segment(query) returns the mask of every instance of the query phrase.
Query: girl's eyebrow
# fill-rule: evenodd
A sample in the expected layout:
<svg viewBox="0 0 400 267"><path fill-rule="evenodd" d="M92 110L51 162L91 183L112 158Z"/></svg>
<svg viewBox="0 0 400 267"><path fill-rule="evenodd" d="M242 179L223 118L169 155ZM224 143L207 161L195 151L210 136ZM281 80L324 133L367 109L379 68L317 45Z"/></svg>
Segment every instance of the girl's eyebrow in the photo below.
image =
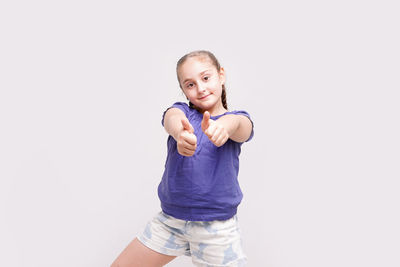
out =
<svg viewBox="0 0 400 267"><path fill-rule="evenodd" d="M208 69L206 70L205 70L199 73L199 77L200 76L206 72L210 70ZM189 77L187 80L186 78L183 82L183 84L187 81L191 79Z"/></svg>

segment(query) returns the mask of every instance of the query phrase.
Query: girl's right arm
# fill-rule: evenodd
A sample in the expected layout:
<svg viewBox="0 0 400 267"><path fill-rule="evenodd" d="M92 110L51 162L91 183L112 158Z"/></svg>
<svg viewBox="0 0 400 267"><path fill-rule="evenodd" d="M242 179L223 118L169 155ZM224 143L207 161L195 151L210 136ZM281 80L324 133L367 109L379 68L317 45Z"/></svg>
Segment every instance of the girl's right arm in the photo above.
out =
<svg viewBox="0 0 400 267"><path fill-rule="evenodd" d="M191 156L194 154L197 147L197 138L194 133L194 129L187 118L183 111L178 108L170 108L164 116L164 127L168 134L169 134L176 140L178 153L184 156Z"/></svg>
<svg viewBox="0 0 400 267"><path fill-rule="evenodd" d="M183 129L183 126L181 122L182 119L187 119L183 111L178 108L169 108L164 117L164 127L167 133L170 135L177 141L180 133Z"/></svg>

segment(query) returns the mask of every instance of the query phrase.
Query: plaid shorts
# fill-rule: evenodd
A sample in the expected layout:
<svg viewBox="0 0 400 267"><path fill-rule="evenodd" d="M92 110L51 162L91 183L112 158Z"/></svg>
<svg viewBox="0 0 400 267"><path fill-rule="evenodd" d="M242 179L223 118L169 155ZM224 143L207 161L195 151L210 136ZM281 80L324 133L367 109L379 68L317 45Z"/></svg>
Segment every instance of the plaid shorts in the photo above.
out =
<svg viewBox="0 0 400 267"><path fill-rule="evenodd" d="M143 232L137 238L146 246L153 250L166 255L177 256L184 255L192 257L192 262L197 266L211 267L212 266L245 266L247 260L242 248L242 244L238 222L237 215L227 220L203 221L187 221L175 218L161 211L147 224Z"/></svg>

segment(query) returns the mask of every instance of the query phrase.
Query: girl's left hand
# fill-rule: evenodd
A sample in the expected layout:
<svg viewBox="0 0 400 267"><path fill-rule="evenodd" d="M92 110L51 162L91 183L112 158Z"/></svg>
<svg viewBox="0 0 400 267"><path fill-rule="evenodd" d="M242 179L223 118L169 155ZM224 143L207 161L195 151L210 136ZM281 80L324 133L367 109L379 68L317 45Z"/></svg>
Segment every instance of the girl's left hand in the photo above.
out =
<svg viewBox="0 0 400 267"><path fill-rule="evenodd" d="M227 131L223 125L217 121L210 119L210 113L206 110L203 115L203 119L201 123L201 127L203 132L207 135L211 142L218 147L222 146L228 140L229 136Z"/></svg>

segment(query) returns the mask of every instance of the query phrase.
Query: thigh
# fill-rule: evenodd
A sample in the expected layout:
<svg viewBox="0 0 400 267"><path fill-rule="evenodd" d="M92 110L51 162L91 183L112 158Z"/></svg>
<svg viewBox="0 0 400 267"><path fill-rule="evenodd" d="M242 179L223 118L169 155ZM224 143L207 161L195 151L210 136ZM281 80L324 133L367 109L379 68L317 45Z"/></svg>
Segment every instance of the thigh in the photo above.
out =
<svg viewBox="0 0 400 267"><path fill-rule="evenodd" d="M190 247L192 255L192 261L197 266L245 266L246 262L246 257L243 250L241 237L237 217L235 216L229 220L223 221L201 222L193 222L191 229L191 234Z"/></svg>
<svg viewBox="0 0 400 267"><path fill-rule="evenodd" d="M136 237L121 253L116 260L112 263L111 267L141 267L145 266L152 267L160 267L165 265L169 262L173 260L176 256L171 256L162 254L155 251L143 245Z"/></svg>
<svg viewBox="0 0 400 267"><path fill-rule="evenodd" d="M160 212L147 224L143 232L137 236L139 241L149 248L160 253L167 255L175 256L186 255L190 254L189 247L189 243L185 235L186 221L180 220L173 217L169 216L162 212Z"/></svg>

